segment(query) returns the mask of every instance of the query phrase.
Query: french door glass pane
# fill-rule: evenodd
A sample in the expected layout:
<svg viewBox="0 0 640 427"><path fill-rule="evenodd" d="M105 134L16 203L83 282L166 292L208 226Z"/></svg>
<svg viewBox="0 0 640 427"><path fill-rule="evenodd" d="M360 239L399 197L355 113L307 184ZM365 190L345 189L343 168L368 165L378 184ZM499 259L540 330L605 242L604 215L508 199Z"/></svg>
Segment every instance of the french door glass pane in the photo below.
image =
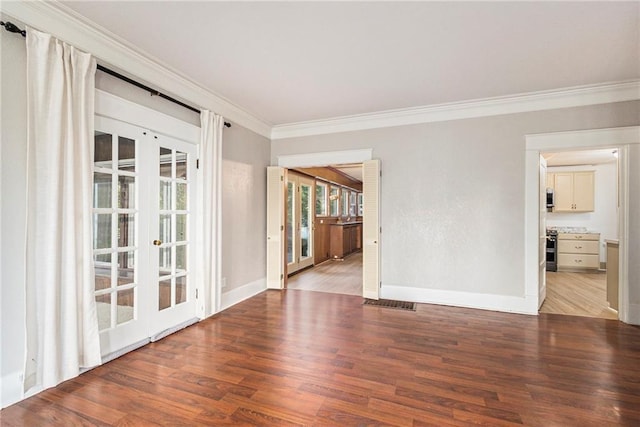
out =
<svg viewBox="0 0 640 427"><path fill-rule="evenodd" d="M99 330L107 329L111 327L111 294L105 294L101 295L96 295L96 302L99 327Z"/></svg>
<svg viewBox="0 0 640 427"><path fill-rule="evenodd" d="M135 214L118 214L118 247L124 247L135 246Z"/></svg>
<svg viewBox="0 0 640 427"><path fill-rule="evenodd" d="M161 214L159 220L159 238L162 243L167 243L172 241L171 236L171 220L172 214Z"/></svg>
<svg viewBox="0 0 640 427"><path fill-rule="evenodd" d="M100 167L110 169L112 168L112 161L113 157L112 146L112 135L110 134L98 131L95 131L94 138L95 142L94 149L94 162L96 167Z"/></svg>
<svg viewBox="0 0 640 427"><path fill-rule="evenodd" d="M187 184L179 182L176 185L176 210L187 210Z"/></svg>
<svg viewBox="0 0 640 427"><path fill-rule="evenodd" d="M162 147L161 146L159 150L160 154L160 176L165 177L172 178L172 150Z"/></svg>
<svg viewBox="0 0 640 427"><path fill-rule="evenodd" d="M133 283L135 280L135 251L131 251L127 252L120 252L117 254L118 260L118 265L117 269L118 275L118 286L127 285Z"/></svg>
<svg viewBox="0 0 640 427"><path fill-rule="evenodd" d="M175 242L181 241L185 241L187 238L187 214L176 214L176 235Z"/></svg>
<svg viewBox="0 0 640 427"><path fill-rule="evenodd" d="M118 179L118 208L126 209L130 209L134 208L135 204L135 178L131 176L119 176Z"/></svg>
<svg viewBox="0 0 640 427"><path fill-rule="evenodd" d="M301 257L305 258L310 256L310 236L311 214L311 187L307 185L301 184L300 189L300 196L301 200L300 207L301 222L300 227Z"/></svg>
<svg viewBox="0 0 640 427"><path fill-rule="evenodd" d="M111 230L112 230L112 214L93 214L93 249L100 249L111 248L112 236Z"/></svg>
<svg viewBox="0 0 640 427"><path fill-rule="evenodd" d="M187 263L187 250L186 245L177 245L176 248L176 271L177 273L184 272L186 271Z"/></svg>
<svg viewBox="0 0 640 427"><path fill-rule="evenodd" d="M123 170L134 172L135 170L135 140L130 139L120 136L118 139L118 169Z"/></svg>
<svg viewBox="0 0 640 427"><path fill-rule="evenodd" d="M187 179L187 154L180 152L176 152L176 179L185 180Z"/></svg>
<svg viewBox="0 0 640 427"><path fill-rule="evenodd" d="M94 172L93 199L93 208L111 208L112 204L112 176L110 173L106 173Z"/></svg>
<svg viewBox="0 0 640 427"><path fill-rule="evenodd" d="M132 288L117 292L117 324L121 324L133 319L134 317L135 297L135 293L133 288Z"/></svg>
<svg viewBox="0 0 640 427"><path fill-rule="evenodd" d="M158 263L159 271L159 275L163 276L171 274L171 247L163 247L159 249L159 265Z"/></svg>
<svg viewBox="0 0 640 427"><path fill-rule="evenodd" d="M159 281L159 296L158 309L161 310L171 307L171 279L168 279Z"/></svg>
<svg viewBox="0 0 640 427"><path fill-rule="evenodd" d="M160 202L159 206L160 210L171 210L172 206L171 205L171 182L167 181L161 180L159 185L160 187L159 198Z"/></svg>
<svg viewBox="0 0 640 427"><path fill-rule="evenodd" d="M286 225L287 247L287 263L293 262L293 222L294 224L293 210L295 187L294 183L288 181L287 188Z"/></svg>
<svg viewBox="0 0 640 427"><path fill-rule="evenodd" d="M111 287L111 253L106 254L100 254L94 256L95 266L95 289L96 291L109 288Z"/></svg>
<svg viewBox="0 0 640 427"><path fill-rule="evenodd" d="M176 305L181 303L186 302L187 292L187 276L180 276L176 278Z"/></svg>

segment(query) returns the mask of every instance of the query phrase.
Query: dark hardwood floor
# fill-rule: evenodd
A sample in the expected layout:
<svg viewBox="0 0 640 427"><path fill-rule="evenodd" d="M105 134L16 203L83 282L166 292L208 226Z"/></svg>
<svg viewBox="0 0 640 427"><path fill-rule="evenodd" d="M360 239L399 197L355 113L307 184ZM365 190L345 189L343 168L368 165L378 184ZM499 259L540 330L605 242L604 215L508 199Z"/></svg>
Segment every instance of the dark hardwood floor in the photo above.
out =
<svg viewBox="0 0 640 427"><path fill-rule="evenodd" d="M529 316L420 304L416 313L362 305L361 297L305 291L267 291L200 323L133 352L0 412L1 426L216 425L335 425L460 426L464 425L595 426L640 426L640 329L613 320L548 314Z"/></svg>

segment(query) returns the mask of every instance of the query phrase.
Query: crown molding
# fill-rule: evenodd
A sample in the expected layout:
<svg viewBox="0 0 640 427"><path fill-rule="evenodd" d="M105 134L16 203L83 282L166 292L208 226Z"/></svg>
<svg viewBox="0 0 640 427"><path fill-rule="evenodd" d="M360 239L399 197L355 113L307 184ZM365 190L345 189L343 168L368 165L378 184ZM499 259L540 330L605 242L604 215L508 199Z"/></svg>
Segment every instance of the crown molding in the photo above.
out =
<svg viewBox="0 0 640 427"><path fill-rule="evenodd" d="M55 1L4 1L0 2L0 11L30 26L53 35L95 56L100 62L128 75L143 80L147 83L199 107L213 111L223 116L228 120L269 138L271 133L271 124L242 109L226 99L205 88L159 60L144 53L130 43L78 14L69 8Z"/></svg>
<svg viewBox="0 0 640 427"><path fill-rule="evenodd" d="M391 110L367 114L339 117L330 119L278 125L272 127L271 140L353 131L464 119L545 110L601 104L636 100L640 99L640 80L628 81L575 87L507 96L403 109Z"/></svg>

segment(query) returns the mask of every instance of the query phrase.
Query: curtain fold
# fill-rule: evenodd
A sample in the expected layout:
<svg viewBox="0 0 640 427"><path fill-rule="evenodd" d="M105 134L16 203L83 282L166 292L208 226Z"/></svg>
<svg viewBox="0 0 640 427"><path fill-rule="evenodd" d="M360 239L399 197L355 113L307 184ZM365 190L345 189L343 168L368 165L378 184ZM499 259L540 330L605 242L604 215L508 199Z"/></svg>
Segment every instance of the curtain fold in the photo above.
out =
<svg viewBox="0 0 640 427"><path fill-rule="evenodd" d="M199 223L198 268L198 276L205 292L204 300L205 304L203 312L206 317L220 310L220 286L215 286L221 282L221 245L221 194L222 132L225 118L207 110L201 110L200 173L200 184L198 188Z"/></svg>
<svg viewBox="0 0 640 427"><path fill-rule="evenodd" d="M26 323L26 356L24 385L25 391L34 386L51 387L79 374L80 369L101 364L98 324L94 296L94 274L92 244L92 178L95 80L96 62L91 56L46 34L27 28L28 153L27 166Z"/></svg>

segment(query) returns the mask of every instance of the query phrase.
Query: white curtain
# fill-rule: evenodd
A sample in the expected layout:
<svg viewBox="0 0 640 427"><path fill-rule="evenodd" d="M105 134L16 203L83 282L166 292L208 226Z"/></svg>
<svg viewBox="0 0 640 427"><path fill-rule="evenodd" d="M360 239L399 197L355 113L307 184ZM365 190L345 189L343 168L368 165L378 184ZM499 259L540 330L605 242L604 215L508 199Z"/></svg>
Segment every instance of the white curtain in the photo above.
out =
<svg viewBox="0 0 640 427"><path fill-rule="evenodd" d="M206 316L216 312L220 309L220 289L221 275L221 248L220 244L221 236L221 171L222 131L224 123L224 118L207 110L201 110L200 170L199 203L200 214L199 235L201 239L198 246L199 250L198 263L198 275L205 291L205 300L206 304L203 311Z"/></svg>
<svg viewBox="0 0 640 427"><path fill-rule="evenodd" d="M79 51L47 34L27 28L28 135L27 190L26 325L27 341L24 385L25 391L34 386L51 387L79 374L81 368L100 365L99 335L95 301L93 295L94 282L92 246L92 177L95 79L96 62L90 55Z"/></svg>

